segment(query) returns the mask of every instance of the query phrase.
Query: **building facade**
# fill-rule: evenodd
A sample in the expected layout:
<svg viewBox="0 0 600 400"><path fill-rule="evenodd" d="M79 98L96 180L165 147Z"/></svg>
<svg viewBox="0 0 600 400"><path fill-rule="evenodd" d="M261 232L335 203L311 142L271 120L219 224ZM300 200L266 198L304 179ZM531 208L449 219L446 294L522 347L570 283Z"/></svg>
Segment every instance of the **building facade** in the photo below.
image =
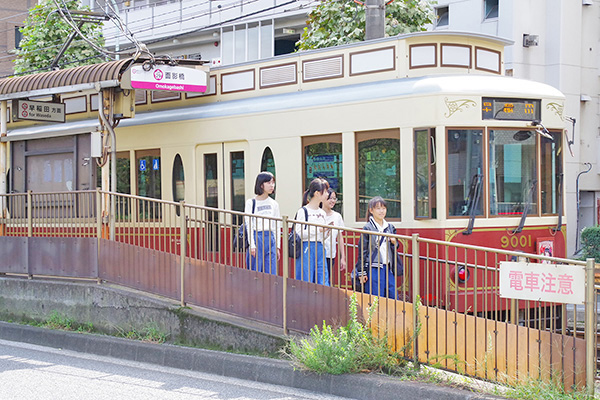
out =
<svg viewBox="0 0 600 400"><path fill-rule="evenodd" d="M37 4L37 0L13 0L0 3L0 77L8 76L13 73L13 64L14 56L12 52L18 45L20 38L20 34L17 29L22 26L27 17L27 10L33 7Z"/></svg>
<svg viewBox="0 0 600 400"><path fill-rule="evenodd" d="M564 179L566 191L565 207L567 218L568 253L573 255L579 248L579 233L584 227L600 224L600 110L599 106L600 76L600 1L593 0L438 0L435 10L437 18L434 30L459 30L486 33L513 40L515 44L505 47L505 67L506 75L547 83L561 90L567 96L563 113L567 134L564 140L571 142L572 156L566 147L565 155L566 165Z"/></svg>

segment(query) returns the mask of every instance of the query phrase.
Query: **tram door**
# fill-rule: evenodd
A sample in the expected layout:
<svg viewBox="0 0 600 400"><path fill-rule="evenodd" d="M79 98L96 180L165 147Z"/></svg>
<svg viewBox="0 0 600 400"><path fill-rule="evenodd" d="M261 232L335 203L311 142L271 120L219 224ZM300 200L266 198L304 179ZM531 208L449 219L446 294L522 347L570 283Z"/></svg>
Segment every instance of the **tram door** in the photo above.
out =
<svg viewBox="0 0 600 400"><path fill-rule="evenodd" d="M197 196L198 203L212 208L238 211L243 212L245 201L245 150L248 145L244 142L234 142L232 143L221 143L198 146L196 150L197 168L199 178L197 184L198 191ZM204 216L207 220L206 227L206 243L208 251L219 251L219 244L218 235L221 230L220 225L230 226L241 224L241 218L235 217L230 219L228 214L208 210Z"/></svg>

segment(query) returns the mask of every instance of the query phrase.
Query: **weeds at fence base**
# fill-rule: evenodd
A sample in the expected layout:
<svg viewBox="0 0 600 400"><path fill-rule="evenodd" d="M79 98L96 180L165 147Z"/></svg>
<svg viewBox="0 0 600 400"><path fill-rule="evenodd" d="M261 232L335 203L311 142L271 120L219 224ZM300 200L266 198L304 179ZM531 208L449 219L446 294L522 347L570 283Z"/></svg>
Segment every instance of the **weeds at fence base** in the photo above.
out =
<svg viewBox="0 0 600 400"><path fill-rule="evenodd" d="M39 326L51 329L56 329L60 330L73 331L85 333L90 333L94 331L93 325L91 322L85 323L77 323L75 320L57 312L58 311L52 311L47 321L43 322Z"/></svg>
<svg viewBox="0 0 600 400"><path fill-rule="evenodd" d="M147 326L140 330L134 329L127 331L117 328L120 333L116 336L130 339L137 340L149 343L161 344L165 342L168 338L168 334L160 332L156 326L152 324L148 324Z"/></svg>
<svg viewBox="0 0 600 400"><path fill-rule="evenodd" d="M508 398L514 399L533 400L582 400L591 398L586 394L585 389L578 389L568 390L560 383L560 379L553 379L549 381L544 381L536 379L530 379L524 381L516 382L503 389L501 393L496 393ZM598 395L593 398L598 398Z"/></svg>
<svg viewBox="0 0 600 400"><path fill-rule="evenodd" d="M287 348L283 350L284 356L290 359L295 367L321 373L338 374L364 372L380 372L392 375L405 375L410 373L409 363L401 356L402 352L393 352L389 350L387 336L379 337L375 336L369 326L378 303L376 297L371 307L369 307L367 321L361 323L358 319L358 301L354 294L350 299L349 312L349 321L347 325L338 328L334 328L324 322L322 328L315 326L311 330L308 338L298 339L292 339Z"/></svg>

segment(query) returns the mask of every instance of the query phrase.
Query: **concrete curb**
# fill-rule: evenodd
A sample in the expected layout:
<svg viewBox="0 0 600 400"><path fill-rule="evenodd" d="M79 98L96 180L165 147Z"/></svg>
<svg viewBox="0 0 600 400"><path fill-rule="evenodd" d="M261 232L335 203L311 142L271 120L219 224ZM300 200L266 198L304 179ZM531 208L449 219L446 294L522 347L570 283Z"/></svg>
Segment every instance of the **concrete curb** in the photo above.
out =
<svg viewBox="0 0 600 400"><path fill-rule="evenodd" d="M105 356L212 374L241 379L302 389L339 396L358 399L396 400L433 399L465 400L476 399L498 399L498 397L445 386L405 381L374 374L320 375L296 370L286 361L164 344L158 345L120 338L90 334L82 334L10 323L0 322L0 339L70 350L83 353Z"/></svg>

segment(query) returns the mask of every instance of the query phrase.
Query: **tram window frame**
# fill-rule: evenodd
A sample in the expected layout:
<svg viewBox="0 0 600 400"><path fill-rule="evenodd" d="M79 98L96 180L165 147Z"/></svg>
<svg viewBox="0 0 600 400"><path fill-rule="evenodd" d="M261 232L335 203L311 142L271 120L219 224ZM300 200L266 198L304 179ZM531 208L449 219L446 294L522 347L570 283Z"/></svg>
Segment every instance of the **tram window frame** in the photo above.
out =
<svg viewBox="0 0 600 400"><path fill-rule="evenodd" d="M214 152L212 153L205 153L202 160L204 169L204 206L217 209L219 208L219 158L218 153ZM219 211L207 210L205 214L208 222L206 229L206 245L208 251L218 251L220 247L219 232ZM215 195L213 196L209 196L209 181L215 181L211 183L211 187L214 191ZM208 173L210 165L210 170L214 171L214 177L210 179ZM214 203L209 204L209 197L214 197Z"/></svg>
<svg viewBox="0 0 600 400"><path fill-rule="evenodd" d="M414 219L437 219L437 206L436 208L437 195L436 191L437 185L436 167L437 163L435 151L436 147L435 128L422 128L413 130L414 150L414 205ZM428 204L426 213L419 213L420 192L419 187L419 165L420 151L419 140L419 136L425 136L427 153L424 154L427 171L425 181L426 195Z"/></svg>
<svg viewBox="0 0 600 400"><path fill-rule="evenodd" d="M318 176L325 179L330 183L330 187L336 191L338 200L334 208L334 210L343 215L343 158L342 133L337 134L319 135L302 137L303 161L302 169L303 187L303 191L307 189L310 182L315 176L311 178L307 177L307 147L309 146L321 144L340 144L339 161L336 162L340 171L338 181L336 186L329 176Z"/></svg>
<svg viewBox="0 0 600 400"><path fill-rule="evenodd" d="M558 201L560 199L563 204L562 210L564 210L565 191L564 162L563 158L564 150L563 134L559 131L549 131L554 140L540 137L540 159L539 163L540 169L539 187L538 192L541 215L545 216L552 215L558 215L560 208ZM544 198L548 190L544 190L548 185L548 181L551 188L554 186L551 198L550 211L547 210L547 203ZM563 175L562 180L562 184L557 180L557 176L562 173ZM548 147L552 148L555 144L555 149L551 149L549 154L544 150Z"/></svg>
<svg viewBox="0 0 600 400"><path fill-rule="evenodd" d="M450 172L459 169L450 167L451 161L450 152L450 143L449 139L451 132L460 131L466 131L478 133L481 139L479 144L481 161L480 168L480 172L481 176L478 212L475 213L475 217L486 217L487 208L485 202L487 193L486 188L487 164L485 142L485 131L483 127L447 127L445 134L445 141L446 148L445 152L446 166L446 214L448 219L468 218L470 216L468 212L459 214L452 213L452 200L455 196L451 194L451 179ZM470 178L468 183L466 184L469 188L465 189L465 183L462 184L463 188L462 202L468 201L469 197L467 193L470 189L474 175L472 168L468 175ZM461 157L457 155L457 160L463 159L472 159L472 157ZM452 185L458 187L461 185ZM466 178L463 182L467 182ZM465 194L467 197L465 200Z"/></svg>
<svg viewBox="0 0 600 400"><path fill-rule="evenodd" d="M515 139L515 143L504 143L503 146L510 145L516 145L531 139L533 142L533 147L532 151L534 158L533 164L535 169L531 175L538 181L540 172L538 169L539 163L539 148L537 134L532 130L526 129L510 128L488 127L487 130L487 179L488 201L488 213L490 218L500 218L521 217L523 213L524 209L514 209L512 213L500 212L499 208L494 212L494 203L493 199L494 193L492 186L493 181L492 164L496 170L503 168L506 173L507 167L505 161L500 166L500 161L492 162L492 147L494 144L492 141L492 132L497 131L506 132L513 137L519 132L529 130L532 135L525 139ZM540 187L539 181L532 193L534 198L527 216L539 216L539 199ZM512 178L518 177L522 180L524 179L522 167L516 175L513 168L508 169L513 171ZM520 151L519 160L530 159L527 155L523 156L523 150L521 146ZM512 158L508 160L515 165L519 161ZM504 185L514 183L503 179ZM521 195L528 187L528 185L521 189ZM503 148L503 159L507 149ZM519 202L515 205L521 204L525 208L525 203ZM501 192L506 193L505 186ZM512 156L516 155L515 151L510 151L513 152ZM507 199L505 194L502 199ZM517 148L508 148L508 150L513 149ZM504 201L501 203L508 203Z"/></svg>
<svg viewBox="0 0 600 400"><path fill-rule="evenodd" d="M135 153L136 177L136 191L137 195L159 200L162 199L162 167L161 152L159 148L152 149L136 150ZM149 178L155 180L152 184L156 186L152 190L152 196L148 195L148 190L145 195L140 194L140 189L142 186L140 170L140 159L150 158L151 162L146 164L149 171L155 171L153 168L152 163L154 159L158 159L159 165L158 171L154 173L150 172ZM144 200L139 200L139 216L140 220L151 221L157 221L162 219L162 210L161 203L155 202L151 202Z"/></svg>
<svg viewBox="0 0 600 400"><path fill-rule="evenodd" d="M243 212L245 211L245 200L246 202L245 193L245 153L242 149L238 151L230 151L229 156L231 177L230 182L231 194L230 198L231 204L231 210ZM234 223L238 225L241 224L242 216L234 215ZM241 187L239 187L241 194L241 201L238 201L236 206L236 198L240 200L240 195L236 187L236 179L238 182L238 187L241 181ZM234 172L241 169L241 180L239 177L235 178Z"/></svg>
<svg viewBox="0 0 600 400"><path fill-rule="evenodd" d="M376 193L371 197L378 196L382 197L388 202L386 220L393 221L401 221L402 215L402 203L401 192L402 182L401 177L402 159L400 135L400 129L397 128L393 129L355 132L355 187L357 188L355 200L356 206L356 217L357 221L366 221L366 211L367 203L366 199L361 213L361 184L360 179L361 175L360 154L360 146L362 142L380 139L391 139L397 141L397 151L398 157L396 161L397 170L395 174L397 183L397 205L398 215L392 215L393 208L389 198L383 193ZM362 197L368 197L365 193Z"/></svg>

